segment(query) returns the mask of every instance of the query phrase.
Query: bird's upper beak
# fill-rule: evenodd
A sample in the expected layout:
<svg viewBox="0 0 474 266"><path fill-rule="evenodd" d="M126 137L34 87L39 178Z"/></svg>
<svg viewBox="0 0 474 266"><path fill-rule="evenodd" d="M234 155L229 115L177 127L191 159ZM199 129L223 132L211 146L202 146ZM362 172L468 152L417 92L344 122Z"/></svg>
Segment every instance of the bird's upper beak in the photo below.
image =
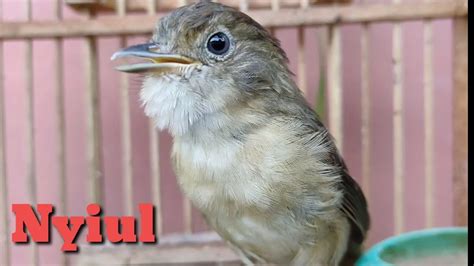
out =
<svg viewBox="0 0 474 266"><path fill-rule="evenodd" d="M128 64L117 66L116 69L123 72L132 73L154 72L159 73L179 73L189 66L200 64L200 62L185 56L177 54L162 52L157 44L151 43L144 44L141 44L128 47L116 52L112 55L111 60L115 60L119 58L128 57L139 57L147 60L150 62L145 62L132 64Z"/></svg>

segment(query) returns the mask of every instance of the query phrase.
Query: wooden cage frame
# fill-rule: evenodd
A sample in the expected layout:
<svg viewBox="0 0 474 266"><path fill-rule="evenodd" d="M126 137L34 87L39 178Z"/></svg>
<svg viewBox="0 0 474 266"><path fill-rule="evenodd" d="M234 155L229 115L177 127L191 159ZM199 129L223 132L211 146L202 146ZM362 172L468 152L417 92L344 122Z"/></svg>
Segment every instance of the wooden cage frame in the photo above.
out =
<svg viewBox="0 0 474 266"><path fill-rule="evenodd" d="M327 60L327 72L329 91L329 127L340 146L342 142L342 116L341 55L341 40L340 25L358 23L363 25L361 38L362 50L362 66L361 70L362 84L362 170L364 174L370 169L369 138L368 126L370 119L369 99L368 42L368 25L377 22L393 22L393 70L395 81L393 92L394 100L394 163L395 231L403 231L402 208L399 200L403 195L403 133L403 117L399 114L403 107L401 64L401 33L399 21L424 20L424 95L426 102L424 109L425 125L426 182L427 226L433 226L433 201L429 195L433 193L433 143L433 69L431 57L432 45L432 32L431 19L453 18L453 128L453 148L454 220L456 225L467 225L467 24L468 5L466 0L413 3L402 3L398 0L386 5L336 5L314 6L307 0L281 0L298 6L281 8L278 0L267 1L267 8L252 9L247 0L239 1L239 7L267 28L285 27L324 26L328 27ZM27 68L25 72L28 100L28 145L29 149L27 162L29 187L28 193L31 204L36 202L33 113L32 56L32 39L51 38L55 40L57 60L55 88L57 92L56 109L58 118L59 148L57 155L61 173L61 188L66 186L64 159L65 149L63 96L62 87L62 38L83 36L87 53L85 58L86 64L87 129L88 135L87 157L89 170L88 189L90 202L101 202L103 188L100 173L101 168L100 143L99 95L97 71L97 36L117 36L149 34L157 18L165 14L157 11L155 0L140 0L137 5L127 6L126 0L104 1L113 4L108 8L115 8L116 17L96 18L90 8L88 20L63 20L58 0L56 9L57 21L32 22L31 0L25 11L30 19L25 22L0 22L0 187L0 253L5 255L0 257L0 265L10 265L8 218L9 211L5 165L4 110L3 76L2 41L16 39L27 40ZM127 214L132 214L132 189L130 126L127 77L122 76L121 87L123 160L125 209ZM235 255L220 246L206 245L190 249L185 245L179 245L180 252L188 252L187 261L199 262L206 256L225 262L236 261ZM157 207L157 232L161 233L161 211L159 207L159 164L153 164L151 171L154 202ZM145 254L138 260L132 251L126 249L114 258L120 263L147 262ZM159 159L157 134L150 122L151 159L156 163ZM300 50L298 83L302 90L306 91L304 55ZM186 233L191 231L191 208L189 202L185 202ZM143 8L147 10L147 16L127 15L127 8L132 10ZM31 263L38 264L38 250L36 245L31 245ZM57 210L62 213L66 208L66 195L63 189L60 193L61 203ZM298 33L300 45L304 40L304 31ZM173 243L167 251L173 252Z"/></svg>

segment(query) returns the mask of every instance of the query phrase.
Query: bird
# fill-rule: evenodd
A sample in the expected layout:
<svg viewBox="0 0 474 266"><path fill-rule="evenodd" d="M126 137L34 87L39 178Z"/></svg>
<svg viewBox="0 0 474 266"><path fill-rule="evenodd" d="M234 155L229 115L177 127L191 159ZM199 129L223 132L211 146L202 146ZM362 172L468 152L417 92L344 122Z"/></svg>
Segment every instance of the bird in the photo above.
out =
<svg viewBox="0 0 474 266"><path fill-rule="evenodd" d="M152 119L158 130L168 130L173 140L171 156L178 184L185 195L202 214L207 223L238 255L245 265L264 264L305 265L340 265L360 255L370 224L367 202L361 189L351 176L331 134L305 99L295 82L288 66L289 61L279 42L262 26L249 16L232 7L210 1L201 0L178 8L161 18L156 25L150 41L125 48L114 53L111 59L133 58L137 61L116 66L117 71L140 74L143 78L139 97L146 115Z"/></svg>

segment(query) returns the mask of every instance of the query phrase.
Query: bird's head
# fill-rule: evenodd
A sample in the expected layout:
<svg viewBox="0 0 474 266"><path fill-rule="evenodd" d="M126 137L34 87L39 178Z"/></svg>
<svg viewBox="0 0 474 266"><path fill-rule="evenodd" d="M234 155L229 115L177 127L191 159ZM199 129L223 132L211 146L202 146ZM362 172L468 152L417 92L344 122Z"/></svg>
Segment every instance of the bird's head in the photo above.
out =
<svg viewBox="0 0 474 266"><path fill-rule="evenodd" d="M141 73L145 76L140 96L148 116L153 118L160 129L167 129L174 135L184 134L198 121L208 116L232 106L243 105L250 99L257 96L261 90L273 90L279 93L294 87L287 65L287 59L277 40L270 35L268 31L248 16L233 8L208 1L199 1L197 3L179 8L161 19L157 24L151 41L145 44L135 45L117 52L113 55L112 59L131 56L143 59L141 63L122 65L116 69L130 73Z"/></svg>

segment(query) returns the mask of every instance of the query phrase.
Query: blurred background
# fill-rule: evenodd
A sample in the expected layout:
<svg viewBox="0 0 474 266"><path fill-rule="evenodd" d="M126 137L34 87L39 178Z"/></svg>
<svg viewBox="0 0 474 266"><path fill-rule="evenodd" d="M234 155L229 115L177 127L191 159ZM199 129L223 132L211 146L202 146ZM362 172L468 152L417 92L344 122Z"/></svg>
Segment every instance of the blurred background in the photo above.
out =
<svg viewBox="0 0 474 266"><path fill-rule="evenodd" d="M0 127L2 134L0 144L0 265L75 263L88 254L118 254L110 260L134 255L123 251L131 245L83 245L80 252L64 256L60 250L62 239L53 231L51 245L13 245L9 239L14 227L14 217L10 211L12 203L53 203L57 214L85 215L87 203L101 202L104 215L138 215L138 203L154 202L158 219L156 229L163 243L207 242L217 240L216 235L204 233L209 230L199 215L181 195L170 162L171 137L166 133L153 131L139 104L140 76L124 76L115 70L109 56L120 48L148 40L155 20L186 1L0 0ZM325 2L292 0L270 1L261 0L233 1L221 1L242 9L269 29L280 41L290 60L290 68L311 105L317 109L335 137L350 170L367 195L372 222L366 247L394 234L423 228L465 224L465 198L467 126L463 79L467 79L466 27L467 1L393 1L381 0ZM147 249L160 250L160 246L146 245ZM153 254L142 261L153 261ZM84 242L85 230L78 241Z"/></svg>

